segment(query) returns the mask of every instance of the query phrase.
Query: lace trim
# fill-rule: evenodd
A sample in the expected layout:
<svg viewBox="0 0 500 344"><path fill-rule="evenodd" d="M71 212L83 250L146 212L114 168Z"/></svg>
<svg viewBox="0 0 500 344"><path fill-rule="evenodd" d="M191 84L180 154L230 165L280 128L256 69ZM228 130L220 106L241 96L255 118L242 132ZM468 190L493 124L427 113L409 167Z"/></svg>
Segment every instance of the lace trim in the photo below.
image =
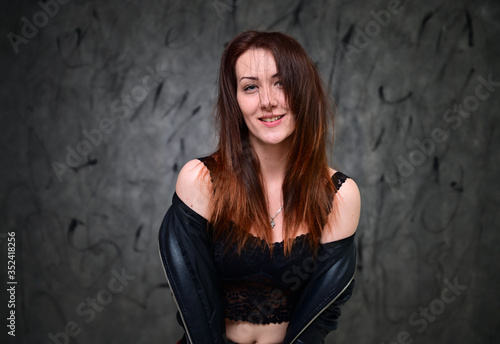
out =
<svg viewBox="0 0 500 344"><path fill-rule="evenodd" d="M303 234L296 236L293 240L294 243L303 239L304 239L309 236L309 233L304 233L306 234ZM260 241L260 244L265 245L266 243L265 239L255 236L251 234L247 233L249 235L255 240L258 241ZM273 247L275 248L279 248L284 246L284 240L283 240L279 242L273 242Z"/></svg>
<svg viewBox="0 0 500 344"><path fill-rule="evenodd" d="M260 324L281 323L289 321L295 300L294 293L287 289L279 288L271 281L259 276L261 280L255 280L245 283L241 283L241 281L223 281L222 283L224 296L223 301L224 305L225 317L232 320L249 322L255 324Z"/></svg>
<svg viewBox="0 0 500 344"><path fill-rule="evenodd" d="M336 187L338 191L346 180L348 178L350 178L338 170L333 176L333 180Z"/></svg>

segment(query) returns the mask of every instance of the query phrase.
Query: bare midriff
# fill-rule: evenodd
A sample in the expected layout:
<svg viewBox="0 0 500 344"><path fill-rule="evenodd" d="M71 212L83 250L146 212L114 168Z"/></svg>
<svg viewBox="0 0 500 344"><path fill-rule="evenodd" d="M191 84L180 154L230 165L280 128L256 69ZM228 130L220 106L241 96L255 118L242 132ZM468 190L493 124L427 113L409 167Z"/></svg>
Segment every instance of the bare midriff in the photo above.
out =
<svg viewBox="0 0 500 344"><path fill-rule="evenodd" d="M279 344L283 342L288 324L288 322L265 324L255 324L248 322L231 320L226 318L225 320L226 328L226 335L229 340L239 344Z"/></svg>

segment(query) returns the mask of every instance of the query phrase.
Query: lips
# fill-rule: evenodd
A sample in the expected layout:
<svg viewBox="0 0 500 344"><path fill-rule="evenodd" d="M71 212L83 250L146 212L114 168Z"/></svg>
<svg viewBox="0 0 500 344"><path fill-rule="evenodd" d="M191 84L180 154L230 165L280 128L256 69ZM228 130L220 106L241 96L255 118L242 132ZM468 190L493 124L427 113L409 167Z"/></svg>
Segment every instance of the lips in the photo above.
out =
<svg viewBox="0 0 500 344"><path fill-rule="evenodd" d="M279 115L277 116L269 117L265 117L259 118L260 121L267 122L267 123L274 122L279 120L283 117L285 116L283 115Z"/></svg>

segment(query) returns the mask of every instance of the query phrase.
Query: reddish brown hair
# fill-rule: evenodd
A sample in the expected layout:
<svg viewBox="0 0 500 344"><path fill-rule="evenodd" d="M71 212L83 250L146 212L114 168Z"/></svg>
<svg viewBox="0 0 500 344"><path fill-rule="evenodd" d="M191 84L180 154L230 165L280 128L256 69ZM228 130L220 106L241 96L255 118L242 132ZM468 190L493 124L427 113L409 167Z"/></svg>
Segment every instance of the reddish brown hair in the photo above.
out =
<svg viewBox="0 0 500 344"><path fill-rule="evenodd" d="M238 104L236 95L237 85L235 67L237 59L248 49L264 49L272 53L276 62L278 72L285 94L285 98L295 118L296 129L293 135L292 146L287 159L286 173L282 188L284 200L283 213L283 233L285 253L290 253L292 240L297 234L298 226L305 223L312 239L313 248L317 248L324 227L331 209L333 198L336 191L329 172L326 150L329 128L331 124L333 143L333 110L315 64L302 47L294 38L280 32L267 32L247 31L238 35L226 46L221 61L219 77L219 92L216 110L216 120L219 132L219 140L217 151L212 155L214 164L210 168L213 185L213 210L210 222L217 237L222 236L231 242L236 242L241 250L248 239L251 226L255 229L256 235L265 240L272 251L272 231L270 227L266 196L263 191L259 162L249 142L249 133Z"/></svg>

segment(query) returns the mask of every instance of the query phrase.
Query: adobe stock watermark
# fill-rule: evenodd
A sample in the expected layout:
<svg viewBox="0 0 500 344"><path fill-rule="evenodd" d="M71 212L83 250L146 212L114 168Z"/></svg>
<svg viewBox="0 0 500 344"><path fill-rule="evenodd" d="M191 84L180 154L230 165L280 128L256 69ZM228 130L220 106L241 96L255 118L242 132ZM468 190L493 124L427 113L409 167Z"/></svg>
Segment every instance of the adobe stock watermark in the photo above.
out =
<svg viewBox="0 0 500 344"><path fill-rule="evenodd" d="M25 16L20 19L23 24L19 35L13 32L9 32L6 36L10 43L15 53L19 54L19 45L26 44L38 34L39 30L47 25L50 18L52 18L58 14L60 9L60 5L66 5L70 0L47 0L43 1L38 1L38 6L42 9L34 13L31 21Z"/></svg>
<svg viewBox="0 0 500 344"><path fill-rule="evenodd" d="M241 3L246 0L237 0L233 1L229 0L215 0L211 3L214 9L219 17L220 20L222 21L224 18L225 13L234 11L235 8L241 4Z"/></svg>
<svg viewBox="0 0 500 344"><path fill-rule="evenodd" d="M440 297L434 299L425 307L419 307L418 311L413 312L409 317L408 321L411 326L415 327L418 334L422 333L427 329L429 324L437 320L440 315L444 312L447 306L459 298L467 288L467 286L459 284L456 276L452 284L448 279L443 280L446 287L442 289ZM402 331L398 333L396 340L386 343L389 344L411 344L415 342L409 331Z"/></svg>
<svg viewBox="0 0 500 344"><path fill-rule="evenodd" d="M405 8L401 6L401 0L390 0L387 5L387 8L377 12L373 10L370 13L374 20L369 21L364 25L364 30L356 26L353 29L354 36L351 40L353 44L345 43L342 44L341 50L345 58L349 64L352 62L351 58L353 54L359 54L365 47L369 45L370 41L381 33L382 29L387 27L390 23L393 15L400 13ZM413 0L404 0L407 2L411 2Z"/></svg>
<svg viewBox="0 0 500 344"><path fill-rule="evenodd" d="M465 97L461 104L454 104L443 113L442 117L443 123L443 127L436 127L431 131L430 136L421 140L416 139L412 142L418 147L409 152L407 158L402 155L397 156L397 175L389 171L384 171L384 178L389 185L391 192L395 190L397 184L403 183L415 172L416 167L420 166L429 158L434 154L437 145L445 143L450 138L450 133L447 132L445 127L451 125L451 130L456 130L462 126L463 120L469 118L471 114L479 108L480 102L485 101L493 94L496 88L500 86L500 82L494 81L491 73L486 80L482 75L477 76L478 83L475 88L475 94Z"/></svg>
<svg viewBox="0 0 500 344"><path fill-rule="evenodd" d="M105 306L109 305L113 299L113 295L121 293L129 283L129 281L133 280L137 277L126 273L125 268L121 268L121 273L113 269L111 272L112 278L108 281L107 288L102 289L93 297L88 297L77 306L75 311L77 315L84 318L83 321L87 324L91 323L96 317L96 312L102 312ZM51 341L51 343L60 344L67 344L70 342L70 338L74 338L82 333L82 329L76 321L68 321L65 326L64 331L53 334L52 332L48 333L48 337Z"/></svg>
<svg viewBox="0 0 500 344"><path fill-rule="evenodd" d="M105 135L112 133L115 129L117 120L124 120L130 117L134 110L146 99L153 89L157 88L164 80L168 74L158 63L155 70L149 66L146 67L147 74L141 79L141 83L132 88L129 93L122 93L120 97L114 100L111 104L111 116L100 119L97 127L90 130L83 130L82 134L85 138L79 141L74 148L68 145L65 148L67 153L65 159L65 163L54 161L51 164L53 170L56 175L59 182L62 182L64 174L69 171L75 170L84 164L86 159L103 141Z"/></svg>

